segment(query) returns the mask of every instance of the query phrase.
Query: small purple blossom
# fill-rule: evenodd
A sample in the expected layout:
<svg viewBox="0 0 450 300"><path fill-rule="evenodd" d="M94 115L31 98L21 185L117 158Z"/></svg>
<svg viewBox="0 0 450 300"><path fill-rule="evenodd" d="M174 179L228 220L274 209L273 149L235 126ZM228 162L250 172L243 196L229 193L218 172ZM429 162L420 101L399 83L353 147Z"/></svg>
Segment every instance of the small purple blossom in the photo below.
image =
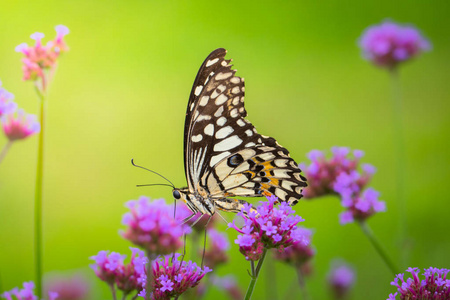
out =
<svg viewBox="0 0 450 300"><path fill-rule="evenodd" d="M39 300L38 296L34 295L34 289L35 287L34 282L30 281L31 282L24 282L23 285L23 289L21 289L15 288L0 295L3 298L7 300L15 300L13 299L22 300ZM54 300L58 298L58 294L55 292L49 292L48 295L48 300Z"/></svg>
<svg viewBox="0 0 450 300"><path fill-rule="evenodd" d="M336 299L344 299L353 285L355 280L355 273L354 269L344 262L342 261L333 261L330 272L328 274L328 283Z"/></svg>
<svg viewBox="0 0 450 300"><path fill-rule="evenodd" d="M397 287L397 292L394 294L390 294L388 300L394 300L399 298L395 297L398 295L400 300L415 299L421 299L444 300L450 299L450 280L446 278L449 271L449 269L440 269L431 267L423 270L425 271L421 274L426 278L420 281L419 277L420 269L416 268L409 268L405 271L410 273L412 277L404 280L404 274L397 274L391 285Z"/></svg>
<svg viewBox="0 0 450 300"><path fill-rule="evenodd" d="M185 233L190 233L190 227L186 225L181 225L182 216L178 214L176 220L174 217L174 209L172 205L167 205L163 199L151 201L148 197L142 196L137 200L131 200L125 204L131 211L124 215L122 223L128 227L121 235L128 240L143 248L148 252L155 254L168 254L174 252L182 246L180 238Z"/></svg>
<svg viewBox="0 0 450 300"><path fill-rule="evenodd" d="M4 133L10 141L14 141L27 138L29 136L38 133L40 130L40 125L35 115L25 113L21 108L15 113L10 113L2 116L1 121Z"/></svg>
<svg viewBox="0 0 450 300"><path fill-rule="evenodd" d="M256 261L261 258L264 248L267 249L275 248L281 250L290 246L297 242L309 243L299 235L297 223L304 221L300 216L294 215L295 211L285 202L281 203L278 208L273 206L278 203L278 199L274 196L269 196L266 202L260 202L260 206L254 209L249 205L244 206L239 214L244 220L244 224L243 228L238 228L233 222L227 225L241 233L235 241L239 246L240 252L245 256L247 260Z"/></svg>
<svg viewBox="0 0 450 300"><path fill-rule="evenodd" d="M297 268L301 267L302 265L311 260L314 256L316 251L311 245L311 241L313 232L309 229L301 227L298 227L295 231L297 236L296 238L296 242L290 246L275 252L275 258L279 260L290 264Z"/></svg>
<svg viewBox="0 0 450 300"><path fill-rule="evenodd" d="M132 256L129 264L124 264L124 260L127 256L114 252L110 253L107 251L101 251L95 256L89 257L96 262L90 267L94 270L97 277L104 281L109 285L113 287L115 286L127 294L133 291L141 291L143 287L144 282L142 279L145 274L145 264L147 264L148 260L143 251L139 250L140 249L130 247L132 254Z"/></svg>
<svg viewBox="0 0 450 300"><path fill-rule="evenodd" d="M12 113L17 109L17 104L11 100L15 99L14 98L14 95L2 87L2 83L0 80L0 116Z"/></svg>
<svg viewBox="0 0 450 300"><path fill-rule="evenodd" d="M214 229L208 229L207 232L209 239L209 245L208 249L204 253L205 264L211 268L215 268L219 265L228 262L228 256L227 252L229 248L229 242L227 237L225 233L221 233ZM199 250L199 256L203 255L203 250Z"/></svg>
<svg viewBox="0 0 450 300"><path fill-rule="evenodd" d="M418 30L414 26L408 25L403 26L390 21L384 21L382 24L371 26L364 31L359 41L359 45L362 50L363 57L378 66L393 69L400 63L411 59L417 56L422 52L431 50L431 46L428 40L424 38Z"/></svg>
<svg viewBox="0 0 450 300"><path fill-rule="evenodd" d="M209 272L212 270L207 267L201 268L191 261L180 261L179 259L181 255L177 253L172 255L161 256L152 262L152 267L153 277L151 299L154 300L164 300L179 296L184 293L187 289L197 286L202 278ZM146 294L146 290L144 289L138 294L145 299ZM142 280L143 284L147 281L145 273Z"/></svg>

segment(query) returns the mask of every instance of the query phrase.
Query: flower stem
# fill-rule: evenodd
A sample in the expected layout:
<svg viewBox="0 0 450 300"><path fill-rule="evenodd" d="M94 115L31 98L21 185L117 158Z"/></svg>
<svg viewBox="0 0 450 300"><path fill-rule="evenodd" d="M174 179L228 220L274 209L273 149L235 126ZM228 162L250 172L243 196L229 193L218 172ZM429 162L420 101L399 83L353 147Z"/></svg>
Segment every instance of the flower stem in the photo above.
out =
<svg viewBox="0 0 450 300"><path fill-rule="evenodd" d="M147 273L146 292L146 300L150 300L151 298L152 286L153 278L152 263L155 258L155 255L149 251L147 251L147 256L148 260L147 267Z"/></svg>
<svg viewBox="0 0 450 300"><path fill-rule="evenodd" d="M268 249L264 248L262 256L258 262L256 269L254 267L254 263L252 266L252 278L248 288L247 292L245 296L245 300L250 300L253 292L263 263Z"/></svg>
<svg viewBox="0 0 450 300"><path fill-rule="evenodd" d="M270 256L266 263L266 270L265 274L266 284L266 299L271 300L277 300L278 298L277 291L279 290L277 289L276 274L275 261ZM269 255L273 254L269 253Z"/></svg>
<svg viewBox="0 0 450 300"><path fill-rule="evenodd" d="M305 282L305 278L303 273L301 269L302 265L301 264L297 266L296 265L296 270L298 279L298 283L301 291L302 293L302 300L308 300L310 299L307 290Z"/></svg>
<svg viewBox="0 0 450 300"><path fill-rule="evenodd" d="M41 130L39 134L38 147L37 168L35 192L35 205L34 209L35 213L34 220L34 246L36 281L36 292L39 298L43 298L42 289L42 267L43 263L42 252L42 201L43 179L44 148L45 119L46 97L38 88L35 89L40 100L40 110L39 117L41 126Z"/></svg>
<svg viewBox="0 0 450 300"><path fill-rule="evenodd" d="M0 153L0 163L2 162L8 151L12 145L13 141L9 140L8 141L5 145Z"/></svg>
<svg viewBox="0 0 450 300"><path fill-rule="evenodd" d="M116 292L115 288L113 284L110 284L109 286L111 290L113 298L113 300L117 300Z"/></svg>
<svg viewBox="0 0 450 300"><path fill-rule="evenodd" d="M365 221L361 221L357 223L359 224L361 229L366 236L385 263L392 273L395 275L400 273L398 268L395 265L374 235L372 231Z"/></svg>
<svg viewBox="0 0 450 300"><path fill-rule="evenodd" d="M398 71L395 67L390 71L393 114L393 123L395 151L396 171L396 195L398 203L399 215L399 229L400 241L402 248L406 246L407 226L406 205L405 188L404 190L405 182L405 156L406 158L405 145L403 131L403 120L402 97L401 89ZM402 254L403 264L407 264L407 253Z"/></svg>

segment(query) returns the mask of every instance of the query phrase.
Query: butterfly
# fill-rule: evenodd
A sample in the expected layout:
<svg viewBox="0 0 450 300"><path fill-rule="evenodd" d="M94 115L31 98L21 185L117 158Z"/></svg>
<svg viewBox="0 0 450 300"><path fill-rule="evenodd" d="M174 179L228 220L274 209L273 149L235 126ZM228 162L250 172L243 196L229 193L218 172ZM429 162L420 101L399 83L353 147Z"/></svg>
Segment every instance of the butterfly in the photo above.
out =
<svg viewBox="0 0 450 300"><path fill-rule="evenodd" d="M245 118L247 114L244 105L244 79L235 75L236 71L231 69L231 60L225 60L226 50L219 48L210 53L201 66L195 79L187 107L184 134L184 164L188 188L173 188L173 197L184 201L194 215L198 213L212 216L217 210L239 212L247 202L233 197L251 197L276 196L279 201L286 202L290 205L295 205L302 196L302 188L307 187L306 180L302 175L297 163L289 155L289 151L278 144L274 138L258 134L254 126Z"/></svg>

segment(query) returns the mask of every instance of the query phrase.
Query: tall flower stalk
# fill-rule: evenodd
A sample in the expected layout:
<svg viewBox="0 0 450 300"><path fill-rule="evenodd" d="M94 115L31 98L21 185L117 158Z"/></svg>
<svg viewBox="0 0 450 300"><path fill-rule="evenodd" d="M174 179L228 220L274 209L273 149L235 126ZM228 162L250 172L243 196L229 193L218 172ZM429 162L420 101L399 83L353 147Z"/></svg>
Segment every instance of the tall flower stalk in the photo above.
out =
<svg viewBox="0 0 450 300"><path fill-rule="evenodd" d="M407 237L407 228L405 186L405 158L406 154L405 147L403 129L403 122L402 99L398 71L400 65L418 56L422 53L431 49L431 44L414 26L408 25L401 25L390 21L386 21L378 25L371 26L365 30L359 41L359 45L362 50L363 57L377 66L386 69L390 72L392 93L393 125L393 134L395 149L396 173L396 182L397 198L399 213L399 227L400 241L403 247L405 246ZM401 257L406 261L407 254Z"/></svg>
<svg viewBox="0 0 450 300"><path fill-rule="evenodd" d="M45 45L42 44L43 33L35 32L30 37L35 40L35 46L29 46L25 43L21 44L16 47L16 51L24 54L23 63L24 80L29 80L33 81L37 95L39 99L39 119L41 126L41 130L39 135L37 161L34 210L34 236L35 240L34 245L36 281L36 292L41 298L42 294L42 276L43 272L42 251L42 208L44 171L44 148L45 126L45 116L48 88L49 83L54 74L57 66L57 59L61 53L69 50L63 39L70 31L65 25L59 25L55 27L57 34L54 40L50 41Z"/></svg>

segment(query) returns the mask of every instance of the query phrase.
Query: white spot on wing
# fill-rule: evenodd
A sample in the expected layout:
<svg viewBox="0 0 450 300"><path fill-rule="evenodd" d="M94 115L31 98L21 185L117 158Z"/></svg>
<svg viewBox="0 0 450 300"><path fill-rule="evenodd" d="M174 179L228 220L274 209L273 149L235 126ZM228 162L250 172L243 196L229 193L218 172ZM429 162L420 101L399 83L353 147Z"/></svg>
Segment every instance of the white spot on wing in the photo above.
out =
<svg viewBox="0 0 450 300"><path fill-rule="evenodd" d="M231 109L230 116L234 118L235 118L239 116L238 110L235 108L232 110Z"/></svg>
<svg viewBox="0 0 450 300"><path fill-rule="evenodd" d="M204 86L200 85L196 87L194 94L197 96L199 96L203 89L203 87Z"/></svg>
<svg viewBox="0 0 450 300"><path fill-rule="evenodd" d="M223 126L226 122L227 121L225 117L223 117L223 116L219 118L216 123L218 124L216 125Z"/></svg>
<svg viewBox="0 0 450 300"><path fill-rule="evenodd" d="M245 147L252 147L256 145L254 142L250 142L246 144Z"/></svg>
<svg viewBox="0 0 450 300"><path fill-rule="evenodd" d="M236 84L240 83L240 78L238 77L234 77L230 79L230 82L234 84Z"/></svg>
<svg viewBox="0 0 450 300"><path fill-rule="evenodd" d="M216 132L215 137L219 139L222 139L228 136L234 131L232 127L231 126L227 126L223 128L222 128Z"/></svg>
<svg viewBox="0 0 450 300"><path fill-rule="evenodd" d="M229 137L214 145L214 146L213 150L217 152L229 150L236 147L242 143L242 140L236 135L234 135Z"/></svg>
<svg viewBox="0 0 450 300"><path fill-rule="evenodd" d="M215 102L216 105L220 105L222 104L228 100L228 96L227 98L224 94L222 94L218 97L217 98Z"/></svg>
<svg viewBox="0 0 450 300"><path fill-rule="evenodd" d="M239 86L236 86L230 91L234 94L238 94L240 91Z"/></svg>
<svg viewBox="0 0 450 300"><path fill-rule="evenodd" d="M246 123L241 119L238 119L237 122L237 124L241 127L245 126Z"/></svg>
<svg viewBox="0 0 450 300"><path fill-rule="evenodd" d="M253 134L252 130L248 129L244 132L248 135L246 136L252 136Z"/></svg>
<svg viewBox="0 0 450 300"><path fill-rule="evenodd" d="M200 115L196 120L197 122L205 120L210 120L211 118L211 116L209 115Z"/></svg>
<svg viewBox="0 0 450 300"><path fill-rule="evenodd" d="M203 136L201 134L197 134L199 135L192 136L191 140L193 141L191 142L200 142L202 140Z"/></svg>
<svg viewBox="0 0 450 300"><path fill-rule="evenodd" d="M206 67L208 67L216 63L217 61L218 63L219 58L215 58L215 59L210 60L206 63Z"/></svg>
<svg viewBox="0 0 450 300"><path fill-rule="evenodd" d="M206 106L208 102L209 98L209 96L203 96L200 101L199 104L201 106Z"/></svg>
<svg viewBox="0 0 450 300"><path fill-rule="evenodd" d="M213 136L214 134L214 125L212 124L208 124L204 129L204 133L210 136Z"/></svg>
<svg viewBox="0 0 450 300"><path fill-rule="evenodd" d="M237 105L239 104L239 97L237 96L233 99L232 104L236 106Z"/></svg>
<svg viewBox="0 0 450 300"><path fill-rule="evenodd" d="M218 73L215 78L217 80L223 80L229 78L231 75L232 77L232 72L228 72L226 73Z"/></svg>
<svg viewBox="0 0 450 300"><path fill-rule="evenodd" d="M221 160L231 154L230 152L226 151L212 157L210 161L210 167L213 167L215 165Z"/></svg>
<svg viewBox="0 0 450 300"><path fill-rule="evenodd" d="M224 110L223 106L220 106L217 110L214 115L216 117L220 117L222 114Z"/></svg>

